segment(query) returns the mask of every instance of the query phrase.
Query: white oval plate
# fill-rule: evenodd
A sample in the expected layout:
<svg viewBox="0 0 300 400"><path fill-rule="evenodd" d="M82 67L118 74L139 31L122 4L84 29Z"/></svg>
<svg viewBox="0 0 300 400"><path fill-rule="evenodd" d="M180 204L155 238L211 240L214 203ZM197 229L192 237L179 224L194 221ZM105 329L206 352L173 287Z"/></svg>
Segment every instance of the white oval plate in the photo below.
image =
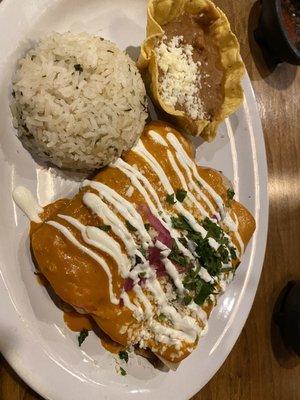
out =
<svg viewBox="0 0 300 400"><path fill-rule="evenodd" d="M38 39L52 31L87 31L110 39L134 56L144 37L146 17L146 0L3 0L0 6L0 24L2 33L0 39L0 169L1 177L0 208L0 350L19 375L34 389L43 396L51 400L114 399L167 399L181 400L189 398L204 386L222 364L232 348L242 329L251 307L261 272L266 244L268 212L266 156L262 130L249 77L244 80L245 102L238 112L222 125L217 139L212 144L202 143L197 152L199 163L221 170L233 181L237 197L252 211L257 223L257 228L233 282L222 297L209 322L209 332L200 342L198 349L181 364L177 372L164 373L156 370L140 357L132 357L126 367L127 376L123 377L115 371L116 361L101 347L97 338L92 333L79 350L76 335L65 327L61 311L56 308L43 287L37 284L29 251L28 232L28 221L12 202L11 193L14 187L21 184L35 192L41 204L46 204L62 196L72 195L76 191L77 183L52 169L44 169L35 163L28 152L23 149L12 126L9 109L10 83L16 60Z"/></svg>

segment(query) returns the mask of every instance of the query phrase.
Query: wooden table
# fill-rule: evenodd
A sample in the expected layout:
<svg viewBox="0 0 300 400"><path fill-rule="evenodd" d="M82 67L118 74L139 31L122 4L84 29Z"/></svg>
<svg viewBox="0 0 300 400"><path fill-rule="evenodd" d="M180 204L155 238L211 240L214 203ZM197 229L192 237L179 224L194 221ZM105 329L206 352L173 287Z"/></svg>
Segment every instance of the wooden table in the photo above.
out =
<svg viewBox="0 0 300 400"><path fill-rule="evenodd" d="M283 287L289 280L300 279L300 130L300 70L293 66L284 63L275 69L266 66L259 49L253 40L252 32L257 23L258 2L251 0L217 0L216 3L226 12L241 43L241 52L254 88L263 125L268 159L269 173L270 216L268 244L262 277L250 316L235 346L223 366L214 377L192 400L300 400L300 364L293 366L300 359L286 359L283 353L276 360L271 345L271 315L276 298ZM25 385L4 360L0 357L0 400L35 400L41 398Z"/></svg>

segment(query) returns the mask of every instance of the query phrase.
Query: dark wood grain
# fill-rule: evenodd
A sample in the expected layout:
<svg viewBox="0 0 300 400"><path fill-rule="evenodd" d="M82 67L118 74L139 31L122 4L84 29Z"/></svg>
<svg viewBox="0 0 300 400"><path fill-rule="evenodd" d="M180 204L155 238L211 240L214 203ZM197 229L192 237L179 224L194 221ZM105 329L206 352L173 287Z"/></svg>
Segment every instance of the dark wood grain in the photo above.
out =
<svg viewBox="0 0 300 400"><path fill-rule="evenodd" d="M252 37L253 28L257 22L258 3L253 0L216 0L217 4L226 12L241 44L241 52L253 85L263 126L267 151L269 175L270 217L267 251L262 276L253 307L246 324L234 348L222 367L214 377L192 400L300 400L300 364L296 365L299 360L294 358L288 363L285 356L275 358L271 344L271 316L275 301L283 286L290 280L300 280L300 158L300 74L296 67L284 64L275 68L266 65L261 54ZM0 400L42 400L39 396L35 395L16 375L4 360L0 357Z"/></svg>

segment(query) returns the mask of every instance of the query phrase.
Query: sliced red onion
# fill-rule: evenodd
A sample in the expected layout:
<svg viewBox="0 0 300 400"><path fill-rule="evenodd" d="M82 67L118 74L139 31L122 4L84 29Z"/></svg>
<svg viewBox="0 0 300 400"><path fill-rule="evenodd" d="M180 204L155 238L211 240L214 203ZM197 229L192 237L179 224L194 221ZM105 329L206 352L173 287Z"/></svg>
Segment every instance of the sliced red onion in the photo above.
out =
<svg viewBox="0 0 300 400"><path fill-rule="evenodd" d="M144 204L140 205L139 205L138 209L148 220L151 226L156 230L158 234L158 238L156 238L168 247L168 248L172 248L172 243L173 241L169 231L163 225L160 221L151 211L148 205Z"/></svg>
<svg viewBox="0 0 300 400"><path fill-rule="evenodd" d="M172 248L173 240L169 233L169 231L167 235L166 235L161 232L160 232L157 238L157 240L164 244L164 245L170 249Z"/></svg>
<svg viewBox="0 0 300 400"><path fill-rule="evenodd" d="M158 276L164 276L166 273L165 267L163 261L162 263L160 251L158 248L154 247L149 247L149 264L155 269L157 277Z"/></svg>
<svg viewBox="0 0 300 400"><path fill-rule="evenodd" d="M211 218L217 220L215 221L220 222L221 219L219 215L217 214L213 214Z"/></svg>

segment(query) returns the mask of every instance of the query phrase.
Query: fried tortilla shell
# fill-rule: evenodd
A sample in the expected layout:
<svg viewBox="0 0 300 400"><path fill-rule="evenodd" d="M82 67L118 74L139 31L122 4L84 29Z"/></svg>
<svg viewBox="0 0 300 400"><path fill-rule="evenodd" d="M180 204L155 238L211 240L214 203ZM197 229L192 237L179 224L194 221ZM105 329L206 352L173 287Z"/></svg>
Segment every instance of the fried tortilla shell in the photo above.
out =
<svg viewBox="0 0 300 400"><path fill-rule="evenodd" d="M184 130L195 136L201 136L208 141L212 141L216 135L217 127L224 119L237 110L243 100L243 90L241 86L241 79L244 73L244 65L241 59L239 50L239 44L236 37L232 32L227 18L224 13L209 0L150 0L148 4L147 29L147 37L141 47L141 52L138 62L138 66L144 75L151 94L154 100L159 107L171 117L171 120ZM218 49L220 57L220 62L224 73L222 84L224 95L222 104L213 117L209 120L194 120L187 115L184 111L180 111L165 103L159 92L159 75L157 57L155 52L155 48L157 44L162 38L164 34L164 25L187 13L193 15L198 14L202 14L207 17L209 21L213 21L209 27L208 33L213 39Z"/></svg>

